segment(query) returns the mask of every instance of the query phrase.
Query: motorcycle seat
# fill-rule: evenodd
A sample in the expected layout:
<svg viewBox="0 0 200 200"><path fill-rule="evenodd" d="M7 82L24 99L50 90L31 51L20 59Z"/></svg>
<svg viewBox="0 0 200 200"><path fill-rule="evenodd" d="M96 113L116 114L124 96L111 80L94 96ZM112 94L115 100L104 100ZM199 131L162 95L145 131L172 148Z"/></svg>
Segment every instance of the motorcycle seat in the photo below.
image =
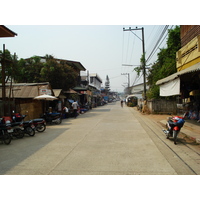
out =
<svg viewBox="0 0 200 200"><path fill-rule="evenodd" d="M11 123L12 128L14 126L18 126L22 124L22 122L15 122Z"/></svg>

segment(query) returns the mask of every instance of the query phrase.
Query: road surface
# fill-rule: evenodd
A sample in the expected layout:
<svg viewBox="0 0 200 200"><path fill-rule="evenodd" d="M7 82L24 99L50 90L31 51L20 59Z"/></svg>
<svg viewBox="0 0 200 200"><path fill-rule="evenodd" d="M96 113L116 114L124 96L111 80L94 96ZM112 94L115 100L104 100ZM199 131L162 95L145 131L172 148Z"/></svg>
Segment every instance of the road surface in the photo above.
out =
<svg viewBox="0 0 200 200"><path fill-rule="evenodd" d="M125 106L121 108L120 102L115 102L104 106L95 108L86 113L79 116L76 119L72 118L64 120L61 125L49 125L44 133L38 133L33 137L26 136L22 139L14 139L10 145L0 144L0 174L13 175L177 175L175 174L189 175L200 174L199 159L200 152L188 145L180 142L176 145L173 144L173 141L167 140L161 130L162 128L159 124L131 108Z"/></svg>

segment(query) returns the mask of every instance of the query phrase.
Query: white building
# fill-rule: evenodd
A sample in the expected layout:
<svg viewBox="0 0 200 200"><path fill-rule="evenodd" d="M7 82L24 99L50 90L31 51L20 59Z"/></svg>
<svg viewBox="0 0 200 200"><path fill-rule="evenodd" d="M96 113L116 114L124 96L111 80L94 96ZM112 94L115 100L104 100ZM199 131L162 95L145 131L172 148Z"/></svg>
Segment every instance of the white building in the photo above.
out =
<svg viewBox="0 0 200 200"><path fill-rule="evenodd" d="M97 73L92 73L89 75L90 79L89 77L90 81L89 79L89 85L93 86L98 90L102 89L101 88L102 83L102 79L99 77Z"/></svg>

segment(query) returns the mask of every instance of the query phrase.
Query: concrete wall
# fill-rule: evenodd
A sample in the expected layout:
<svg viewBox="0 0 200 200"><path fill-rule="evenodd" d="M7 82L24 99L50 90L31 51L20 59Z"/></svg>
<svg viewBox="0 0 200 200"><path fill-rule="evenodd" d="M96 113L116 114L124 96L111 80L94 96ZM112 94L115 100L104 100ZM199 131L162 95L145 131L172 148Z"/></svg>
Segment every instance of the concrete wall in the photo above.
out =
<svg viewBox="0 0 200 200"><path fill-rule="evenodd" d="M149 108L150 113L155 114L165 114L169 113L173 114L177 114L177 105L176 101L162 100L152 100L147 102L148 110Z"/></svg>

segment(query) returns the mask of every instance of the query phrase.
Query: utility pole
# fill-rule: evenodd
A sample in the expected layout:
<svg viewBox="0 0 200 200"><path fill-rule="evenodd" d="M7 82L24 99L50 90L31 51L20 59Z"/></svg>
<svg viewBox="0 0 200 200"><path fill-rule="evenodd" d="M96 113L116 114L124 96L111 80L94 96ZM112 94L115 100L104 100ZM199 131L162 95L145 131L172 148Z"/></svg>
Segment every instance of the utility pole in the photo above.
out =
<svg viewBox="0 0 200 200"><path fill-rule="evenodd" d="M121 75L128 75L128 89L130 86L130 74L128 73L121 73Z"/></svg>
<svg viewBox="0 0 200 200"><path fill-rule="evenodd" d="M136 35L142 42L143 55L143 59L141 60L143 60L142 65L143 63L143 71L144 85L144 100L146 100L146 66L145 51L144 36L144 28L142 27L143 28L138 28L136 27L135 29L131 29L131 27L128 28L130 29L127 29L123 28L123 31L131 31L131 32L135 30L141 30L142 32L142 39L140 38Z"/></svg>
<svg viewBox="0 0 200 200"><path fill-rule="evenodd" d="M5 44L3 44L3 48L2 61L1 66L2 64L1 74L2 72L2 110L4 116L5 114L5 103L6 95L5 80L5 58L6 60L5 55Z"/></svg>

